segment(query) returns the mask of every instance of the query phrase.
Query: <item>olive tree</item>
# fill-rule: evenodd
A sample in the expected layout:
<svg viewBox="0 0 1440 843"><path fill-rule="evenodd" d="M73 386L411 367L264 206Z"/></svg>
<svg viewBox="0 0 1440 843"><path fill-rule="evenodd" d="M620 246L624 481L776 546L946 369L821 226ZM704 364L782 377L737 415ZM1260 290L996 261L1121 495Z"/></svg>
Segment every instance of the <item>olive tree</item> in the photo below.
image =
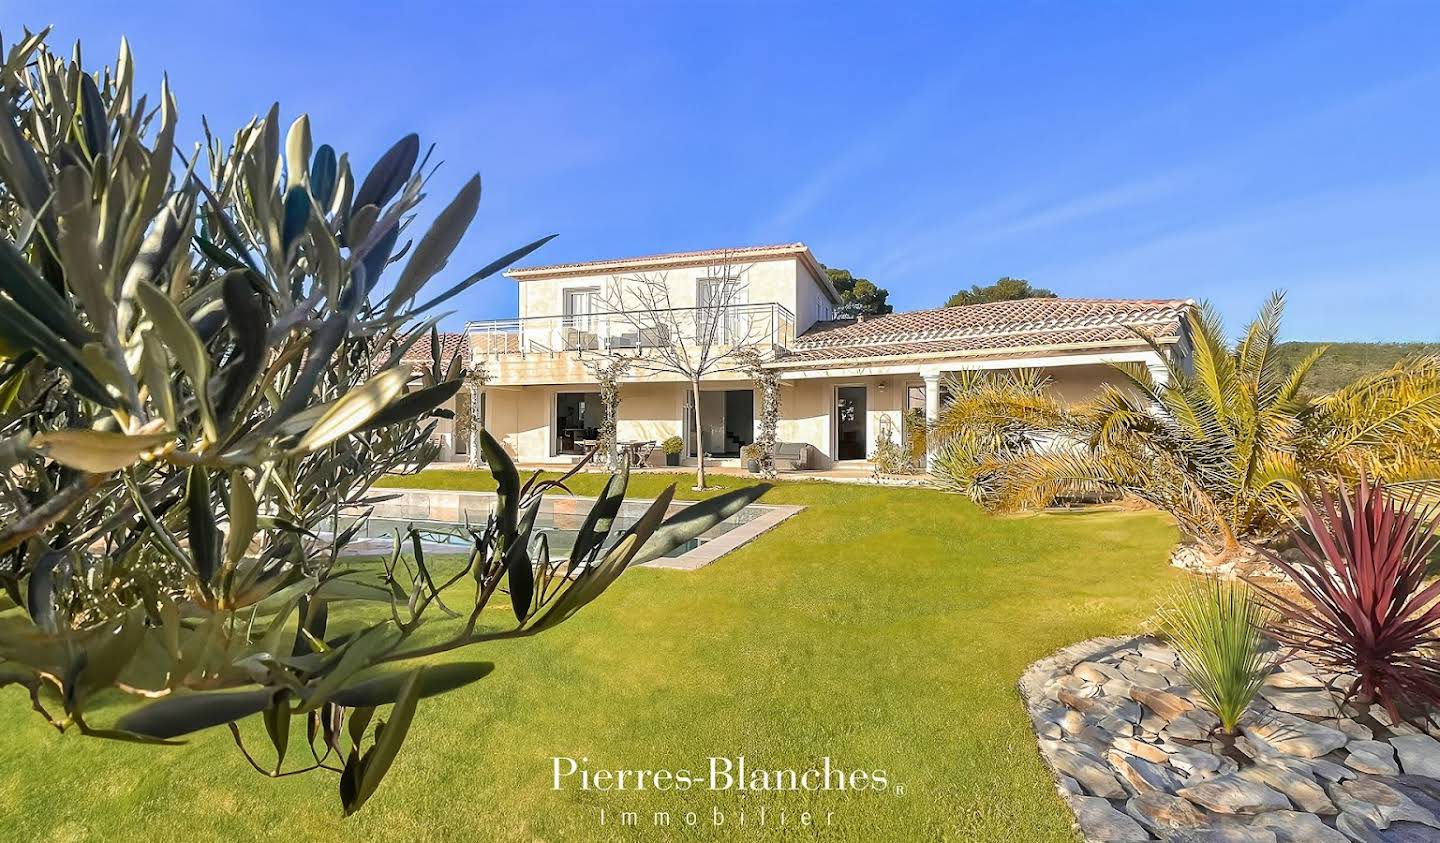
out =
<svg viewBox="0 0 1440 843"><path fill-rule="evenodd" d="M361 559L351 552L378 497L370 487L385 472L422 468L436 453L429 441L437 411L464 385L464 363L437 358L415 386L401 358L457 294L544 244L542 237L434 293L430 290L477 211L480 179L470 178L418 237L409 231L430 173L417 136L404 136L358 179L348 156L314 140L304 114L282 128L278 105L223 140L206 129L203 144L187 150L176 140L177 103L165 86L153 101L134 89L134 59L123 42L116 66L93 71L46 48L44 34L25 33L0 69L0 522L0 682L28 688L30 706L58 729L94 737L163 745L205 728L228 727L248 762L267 775L330 772L347 815L366 803L396 758L420 699L482 679L493 666L474 659L413 666L414 659L550 630L599 596L626 568L665 553L764 493L760 486L667 515L672 490L662 494L630 529L612 532L628 475L613 475L564 559L553 559L536 521L542 496L564 482L521 477L499 444L482 430L478 441L498 486L495 505L483 522L468 525L472 546L456 558L426 560L419 532L398 530L384 559ZM259 715L270 747L248 746L238 722ZM305 719L306 748L292 749L293 718ZM500 593L509 607L485 611Z"/></svg>

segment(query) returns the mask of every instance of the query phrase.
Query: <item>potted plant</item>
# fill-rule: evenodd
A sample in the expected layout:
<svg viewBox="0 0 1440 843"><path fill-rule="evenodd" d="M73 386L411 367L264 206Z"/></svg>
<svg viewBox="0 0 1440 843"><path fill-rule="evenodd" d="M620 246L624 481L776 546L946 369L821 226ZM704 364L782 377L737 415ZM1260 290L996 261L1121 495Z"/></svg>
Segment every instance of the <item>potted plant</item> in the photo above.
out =
<svg viewBox="0 0 1440 843"><path fill-rule="evenodd" d="M671 436L663 441L662 448L667 466L678 466L680 463L680 455L683 450L683 440L678 436Z"/></svg>
<svg viewBox="0 0 1440 843"><path fill-rule="evenodd" d="M740 453L742 461L748 471L755 473L759 473L760 469L760 461L763 456L763 450L760 445L753 443L742 446Z"/></svg>

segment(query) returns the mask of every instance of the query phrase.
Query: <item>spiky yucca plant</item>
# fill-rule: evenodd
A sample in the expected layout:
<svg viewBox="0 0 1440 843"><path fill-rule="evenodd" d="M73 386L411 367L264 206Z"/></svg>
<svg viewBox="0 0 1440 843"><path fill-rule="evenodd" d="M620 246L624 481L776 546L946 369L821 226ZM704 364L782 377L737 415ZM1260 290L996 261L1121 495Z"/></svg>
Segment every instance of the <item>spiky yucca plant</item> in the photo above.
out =
<svg viewBox="0 0 1440 843"><path fill-rule="evenodd" d="M1192 580L1180 587L1161 613L1162 622L1179 656L1181 672L1200 695L1205 707L1219 719L1226 735L1234 735L1240 719L1275 664L1275 650L1266 651L1263 630L1268 614L1245 586L1235 581L1223 582L1217 579Z"/></svg>
<svg viewBox="0 0 1440 843"><path fill-rule="evenodd" d="M1440 663L1433 649L1440 645L1440 582L1425 583L1430 556L1440 547L1440 514L1417 493L1398 499L1388 493L1383 482L1370 483L1363 475L1349 496L1322 492L1318 500L1306 499L1301 506L1301 528L1293 533L1301 559L1292 562L1272 553L1268 557L1297 584L1306 600L1298 601L1268 590L1265 598L1277 611L1270 630L1279 641L1305 651L1308 657L1341 672L1357 676L1346 695L1367 703L1378 700L1398 722L1402 703L1440 707Z"/></svg>

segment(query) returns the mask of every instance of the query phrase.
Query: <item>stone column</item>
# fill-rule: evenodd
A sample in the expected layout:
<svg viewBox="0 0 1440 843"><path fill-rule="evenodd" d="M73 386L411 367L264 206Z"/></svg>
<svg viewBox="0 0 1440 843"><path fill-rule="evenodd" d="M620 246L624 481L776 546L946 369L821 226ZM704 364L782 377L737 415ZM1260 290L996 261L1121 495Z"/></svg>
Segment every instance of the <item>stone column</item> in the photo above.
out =
<svg viewBox="0 0 1440 843"><path fill-rule="evenodd" d="M940 409L940 390L941 376L940 372L922 373L925 392L925 416L927 431L926 452L926 470L930 472L933 468L935 453L929 432L938 420Z"/></svg>

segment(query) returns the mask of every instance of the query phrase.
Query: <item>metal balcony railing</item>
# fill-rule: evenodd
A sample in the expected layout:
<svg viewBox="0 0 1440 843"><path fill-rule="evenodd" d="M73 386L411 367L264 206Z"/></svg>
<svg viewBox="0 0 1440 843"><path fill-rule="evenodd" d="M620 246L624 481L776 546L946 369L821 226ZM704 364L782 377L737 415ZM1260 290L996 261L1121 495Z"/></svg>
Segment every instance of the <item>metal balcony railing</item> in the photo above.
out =
<svg viewBox="0 0 1440 843"><path fill-rule="evenodd" d="M780 303L759 303L710 308L676 308L663 311L606 312L467 322L466 328L475 354L534 354L589 351L642 351L648 348L674 345L680 341L693 344L709 336L717 346L754 345L764 349L787 348L794 343L795 315Z"/></svg>

